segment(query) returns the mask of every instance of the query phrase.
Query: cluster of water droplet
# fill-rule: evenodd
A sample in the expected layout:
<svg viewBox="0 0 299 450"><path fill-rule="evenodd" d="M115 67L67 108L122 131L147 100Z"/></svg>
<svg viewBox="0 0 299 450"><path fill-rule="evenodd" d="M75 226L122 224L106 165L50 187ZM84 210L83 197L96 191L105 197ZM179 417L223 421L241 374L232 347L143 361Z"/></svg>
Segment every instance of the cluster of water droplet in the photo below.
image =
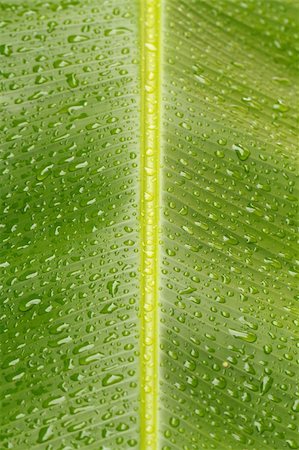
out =
<svg viewBox="0 0 299 450"><path fill-rule="evenodd" d="M138 361L139 338L137 315L139 289L137 271L139 262L138 249L138 203L139 82L137 35L138 17L136 6L129 1L100 2L92 0L55 0L48 2L8 2L2 5L0 54L1 66L1 113L4 119L1 125L1 203L0 222L2 241L0 264L1 288L3 302L1 339L7 355L3 361L1 448L26 449L132 448L137 446L138 414Z"/></svg>
<svg viewBox="0 0 299 450"><path fill-rule="evenodd" d="M296 51L289 36L294 27L292 14L279 4L256 2L215 2L166 0L164 24L163 124L163 238L160 342L162 363L160 393L161 443L163 450L182 449L270 449L299 449L296 418L299 408L299 394L295 384L298 371L298 357L294 331L298 325L298 312L296 291L295 240L296 209L295 172L296 141L295 130L296 106L292 88Z"/></svg>

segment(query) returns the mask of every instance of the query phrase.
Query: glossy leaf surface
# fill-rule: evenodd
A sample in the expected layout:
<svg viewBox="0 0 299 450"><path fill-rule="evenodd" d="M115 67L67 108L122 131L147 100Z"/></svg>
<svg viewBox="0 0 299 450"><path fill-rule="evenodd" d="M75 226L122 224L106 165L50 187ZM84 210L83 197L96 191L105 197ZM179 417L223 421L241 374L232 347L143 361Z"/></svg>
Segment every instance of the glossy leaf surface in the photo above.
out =
<svg viewBox="0 0 299 450"><path fill-rule="evenodd" d="M152 166L144 170L142 159L148 150L143 135L150 112L142 107L144 92L151 92L141 69L147 51L157 51L141 39L143 24L139 17L157 12L160 4L146 0L143 14L138 0L58 0L47 2L15 0L1 4L0 78L1 100L1 251L0 256L2 377L1 448L51 450L87 449L236 450L298 449L298 355L297 350L298 310L296 258L296 121L297 117L296 64L298 60L297 5L292 1L168 0L161 1L161 29L159 37L160 124L156 131L160 148L154 148L161 195L155 200L161 216L148 223L160 229L159 266L154 276L159 287L157 332L153 343L142 331L143 300L150 289L141 279L146 270L141 257L144 248L143 201L151 201L150 195L139 188L151 175ZM153 393L158 409L157 429L147 430L140 412L147 380L141 380L147 362L145 345L156 347L160 368L155 367L159 390ZM141 437L142 429L154 437L150 448ZM159 73L149 71L150 81Z"/></svg>

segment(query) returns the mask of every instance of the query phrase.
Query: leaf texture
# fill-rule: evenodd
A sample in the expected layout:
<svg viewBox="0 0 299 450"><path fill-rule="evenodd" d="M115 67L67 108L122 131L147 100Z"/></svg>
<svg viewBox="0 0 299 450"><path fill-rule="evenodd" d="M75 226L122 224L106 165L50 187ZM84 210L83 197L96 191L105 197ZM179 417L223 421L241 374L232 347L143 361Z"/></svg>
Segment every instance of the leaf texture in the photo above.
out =
<svg viewBox="0 0 299 450"><path fill-rule="evenodd" d="M138 11L135 3L128 0L121 2L75 1L12 3L2 6L2 39L9 54L2 55L2 93L3 97L1 218L3 247L1 260L3 312L4 316L2 342L6 353L3 363L2 448L26 449L129 448L137 445L139 422L138 408L139 334L137 311L139 296L138 267L138 228L139 122Z"/></svg>
<svg viewBox="0 0 299 450"><path fill-rule="evenodd" d="M1 448L49 450L91 449L194 450L271 450L298 449L298 311L296 226L297 216L296 163L298 100L296 72L298 59L298 4L284 0L219 0L212 2L200 0L133 0L55 0L47 2L14 0L1 4L0 78L1 144L1 249L0 254L2 379L1 386ZM145 136L153 132L149 125L153 111L143 106L153 87L161 90L154 98L155 114L160 111L159 125L154 129L155 148L150 153ZM153 243L148 239L146 224L160 229L159 243L155 239L154 259L158 271L151 273L143 256ZM142 38L143 28L158 19L157 14L163 15L156 47ZM145 187L154 167L144 167L146 154L158 170L154 177L161 194L151 197ZM149 285L149 278L159 287L157 302L147 309L147 297L154 287ZM149 201L161 212L152 219L144 214ZM155 67L144 76L145 60L152 51ZM157 351L160 367L150 366L153 357L146 348Z"/></svg>
<svg viewBox="0 0 299 450"><path fill-rule="evenodd" d="M251 2L223 1L212 2L167 0L164 20L163 101L162 129L163 137L163 238L161 288L161 415L162 449L269 449L298 448L295 407L296 377L298 373L295 328L298 321L295 275L296 243L296 195L294 190L296 159L296 97L295 60L297 53L292 41L292 9L279 2ZM283 26L288 23L288 33Z"/></svg>

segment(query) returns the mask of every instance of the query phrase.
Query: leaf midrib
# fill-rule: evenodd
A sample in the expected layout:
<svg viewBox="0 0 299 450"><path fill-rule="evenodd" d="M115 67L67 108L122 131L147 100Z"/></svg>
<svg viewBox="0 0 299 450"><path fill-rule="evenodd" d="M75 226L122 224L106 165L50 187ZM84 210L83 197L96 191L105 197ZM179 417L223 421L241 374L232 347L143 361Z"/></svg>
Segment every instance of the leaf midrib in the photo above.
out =
<svg viewBox="0 0 299 450"><path fill-rule="evenodd" d="M156 450L158 441L157 435L158 427L158 307L159 271L159 232L160 210L160 66L160 53L161 41L160 37L161 11L160 1L154 0L140 0L141 81L141 161L140 184L140 240L141 244L140 291L141 296L140 307L140 355L141 373L140 392L141 406L140 429L141 433L140 442L140 447L148 450Z"/></svg>

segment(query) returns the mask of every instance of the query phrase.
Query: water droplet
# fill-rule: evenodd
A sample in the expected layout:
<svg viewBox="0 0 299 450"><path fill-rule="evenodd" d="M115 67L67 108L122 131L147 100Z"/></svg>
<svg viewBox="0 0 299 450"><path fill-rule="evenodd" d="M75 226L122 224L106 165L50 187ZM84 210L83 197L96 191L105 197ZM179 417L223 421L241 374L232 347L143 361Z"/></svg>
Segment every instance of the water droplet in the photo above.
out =
<svg viewBox="0 0 299 450"><path fill-rule="evenodd" d="M12 46L7 44L3 44L1 45L0 46L0 55L5 55L3 56L9 57L12 53Z"/></svg>
<svg viewBox="0 0 299 450"><path fill-rule="evenodd" d="M69 73L71 74L67 74L66 77L67 82L70 87L73 88L77 87L79 84L79 82L75 74L73 73Z"/></svg>
<svg viewBox="0 0 299 450"><path fill-rule="evenodd" d="M120 374L108 374L103 378L102 383L102 384L104 387L116 384L123 380L124 378L124 376Z"/></svg>
<svg viewBox="0 0 299 450"><path fill-rule="evenodd" d="M68 40L69 43L77 43L89 40L89 37L85 35L70 35L67 40Z"/></svg>
<svg viewBox="0 0 299 450"><path fill-rule="evenodd" d="M232 329L229 329L230 334L234 337L238 339L242 340L246 342L252 343L256 341L257 340L257 336L253 333L252 332L240 331Z"/></svg>
<svg viewBox="0 0 299 450"><path fill-rule="evenodd" d="M19 310L23 312L26 312L30 310L36 305L40 304L41 303L41 299L34 295L26 299L21 300L19 304Z"/></svg>
<svg viewBox="0 0 299 450"><path fill-rule="evenodd" d="M267 375L266 375L264 376L263 376L260 387L260 390L262 394L263 395L269 391L270 390L273 383L273 378Z"/></svg>
<svg viewBox="0 0 299 450"><path fill-rule="evenodd" d="M232 148L236 153L238 158L242 161L244 161L248 159L250 155L250 151L246 148L245 147L240 145L241 144L234 144L233 143Z"/></svg>
<svg viewBox="0 0 299 450"><path fill-rule="evenodd" d="M40 429L37 442L39 443L43 443L47 441L48 441L54 437L54 434L53 430L51 426L45 426Z"/></svg>
<svg viewBox="0 0 299 450"><path fill-rule="evenodd" d="M117 293L119 288L120 282L116 280L112 280L114 281L110 281L107 283L107 287L109 292L112 297L116 297L115 296Z"/></svg>

